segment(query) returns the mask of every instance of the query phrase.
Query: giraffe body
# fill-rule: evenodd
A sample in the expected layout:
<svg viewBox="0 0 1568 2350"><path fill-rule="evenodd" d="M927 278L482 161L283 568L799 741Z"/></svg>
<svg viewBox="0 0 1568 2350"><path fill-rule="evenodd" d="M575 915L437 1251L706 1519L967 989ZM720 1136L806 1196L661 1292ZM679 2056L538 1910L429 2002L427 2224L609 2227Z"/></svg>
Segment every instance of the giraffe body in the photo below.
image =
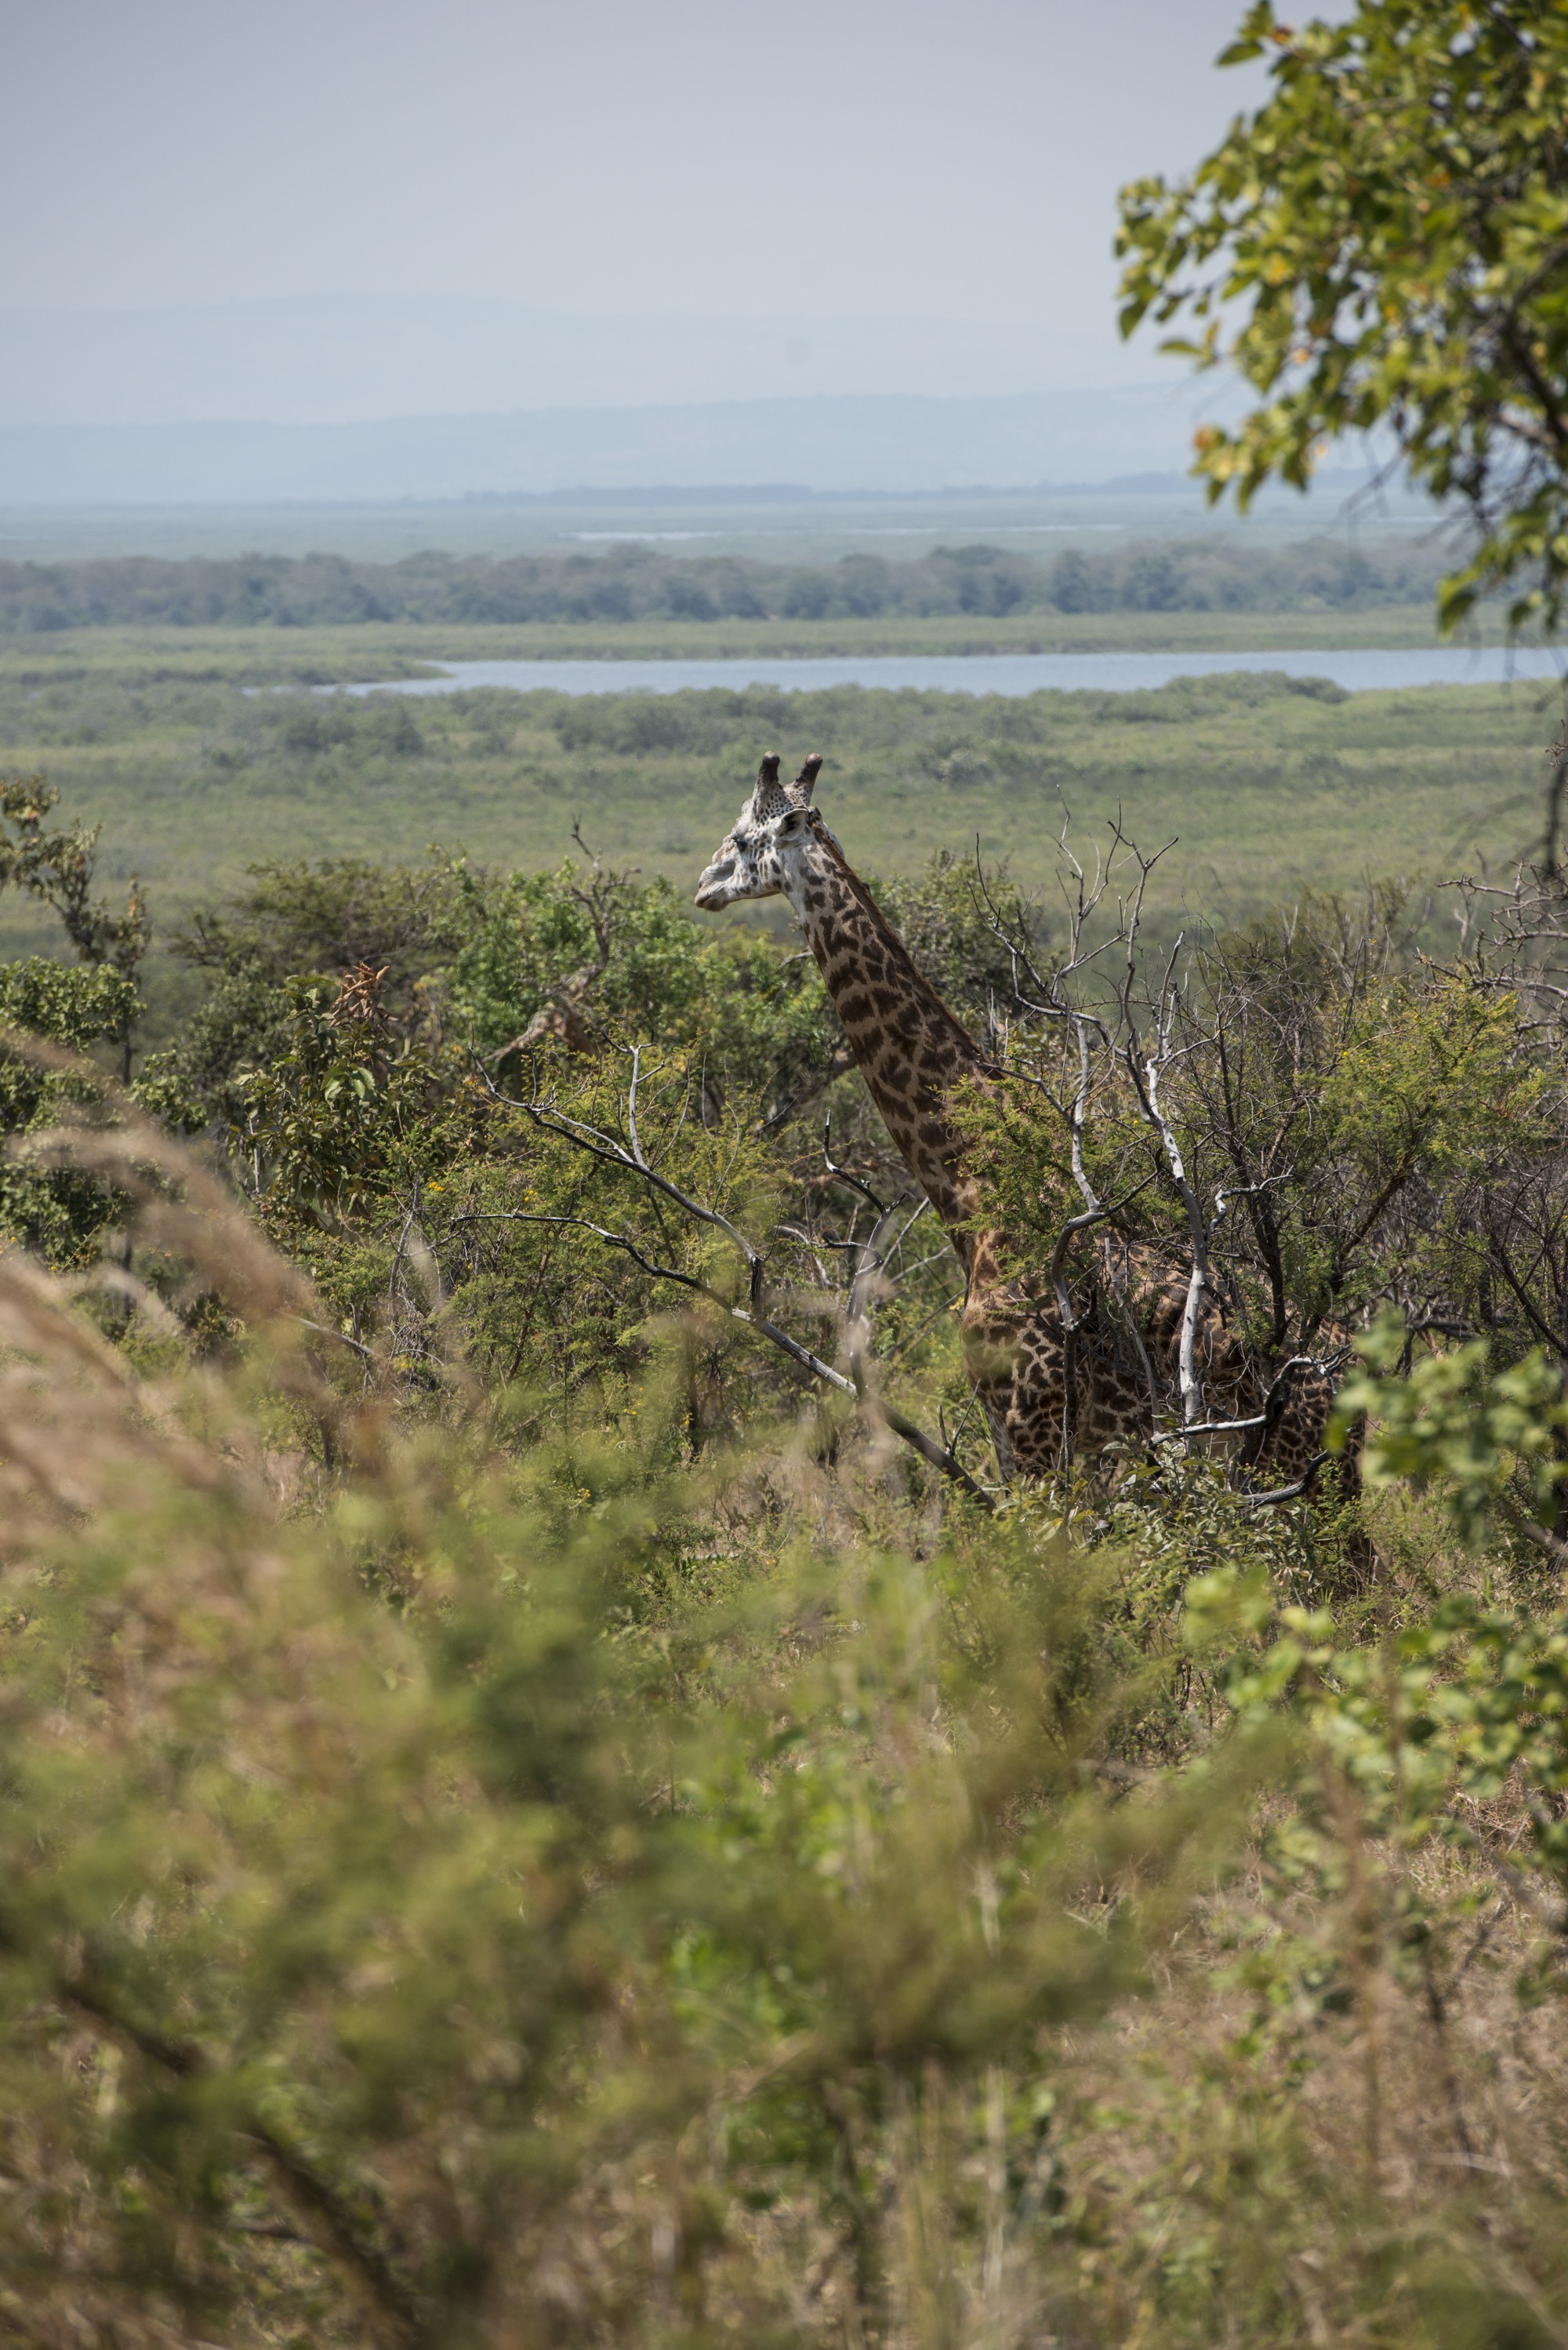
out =
<svg viewBox="0 0 1568 2350"><path fill-rule="evenodd" d="M994 1072L884 918L811 799L821 759L809 759L793 786L779 782L777 756L767 757L737 824L701 878L695 902L710 911L738 899L784 893L801 923L867 1085L893 1141L943 1223L966 1274L963 1345L1005 1479L1039 1478L1070 1462L1129 1446L1147 1451L1158 1423L1175 1425L1179 1350L1189 1277L1180 1265L1157 1250L1106 1234L1082 1244L1071 1281L1074 1329L1067 1331L1049 1281L1009 1274L1005 1237L975 1222L981 1200L953 1105L962 1088L993 1085ZM1303 1474L1317 1451L1334 1387L1324 1366L1303 1364L1270 1386L1260 1374L1212 1291L1201 1299L1197 1352L1211 1419L1265 1419L1248 1444L1224 1443L1282 1481Z"/></svg>

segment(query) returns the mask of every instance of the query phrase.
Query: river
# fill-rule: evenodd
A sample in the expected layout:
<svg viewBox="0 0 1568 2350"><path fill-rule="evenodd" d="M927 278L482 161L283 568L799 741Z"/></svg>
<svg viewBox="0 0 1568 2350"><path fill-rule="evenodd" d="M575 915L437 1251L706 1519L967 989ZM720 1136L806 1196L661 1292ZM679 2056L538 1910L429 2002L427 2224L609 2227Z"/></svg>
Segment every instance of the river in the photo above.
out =
<svg viewBox="0 0 1568 2350"><path fill-rule="evenodd" d="M417 696L454 692L482 687L572 693L741 690L753 684L802 692L847 686L1022 696L1045 690L1122 691L1159 687L1177 679L1246 671L1327 679L1351 691L1561 679L1568 669L1568 648L1447 648L1189 653L1133 652L774 659L745 656L715 660L499 660L445 663L440 677L347 687L352 692L390 691Z"/></svg>

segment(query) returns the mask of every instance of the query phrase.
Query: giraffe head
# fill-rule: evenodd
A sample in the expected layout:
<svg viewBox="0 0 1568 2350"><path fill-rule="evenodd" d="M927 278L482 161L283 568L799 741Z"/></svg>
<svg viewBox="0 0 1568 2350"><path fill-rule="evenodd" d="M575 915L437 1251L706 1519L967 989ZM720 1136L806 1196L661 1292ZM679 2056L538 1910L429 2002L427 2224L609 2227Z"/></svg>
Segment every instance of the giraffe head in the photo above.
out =
<svg viewBox="0 0 1568 2350"><path fill-rule="evenodd" d="M700 879L695 902L705 910L716 910L738 899L762 898L787 891L791 879L821 821L811 807L811 796L823 760L819 754L808 757L793 785L780 783L780 756L773 754L763 759L753 789L734 825Z"/></svg>

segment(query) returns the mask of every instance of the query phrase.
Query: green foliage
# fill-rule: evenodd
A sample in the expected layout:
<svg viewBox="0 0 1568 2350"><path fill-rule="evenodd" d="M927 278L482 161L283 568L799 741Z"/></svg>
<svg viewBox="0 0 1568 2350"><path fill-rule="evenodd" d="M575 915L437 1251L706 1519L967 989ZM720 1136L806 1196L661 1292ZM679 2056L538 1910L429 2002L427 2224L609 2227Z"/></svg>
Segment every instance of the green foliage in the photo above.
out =
<svg viewBox="0 0 1568 2350"><path fill-rule="evenodd" d="M1568 573L1568 442L1563 422L1568 367L1568 31L1555 0L1365 0L1341 21L1285 26L1259 0L1220 63L1268 58L1273 91L1185 182L1137 181L1122 197L1123 328L1189 314L1202 327L1199 342L1168 344L1208 365L1236 364L1262 402L1234 431L1209 425L1199 433L1197 468L1216 498L1233 486L1242 505L1272 476L1304 487L1324 439L1387 431L1416 481L1469 507L1479 543L1473 560L1444 583L1438 610L1451 628L1489 587L1515 586L1510 620L1557 618ZM1232 333L1220 314L1228 307L1242 314Z"/></svg>
<svg viewBox="0 0 1568 2350"><path fill-rule="evenodd" d="M1231 1813L1231 1770L1130 1806L1097 1794L1079 1764L1110 1693L1061 1671L1097 1603L1064 1559L1045 1574L1023 1545L924 1564L875 1551L804 1557L704 1597L681 1535L699 1497L639 1477L632 1456L545 1451L520 1482L474 1447L385 1441L375 1413L344 1419L281 1328L254 1368L336 1423L353 1471L324 1510L286 1519L234 1453L248 1416L236 1394L164 1387L185 1436L162 1444L110 1364L83 1356L66 1307L32 1299L32 1367L77 1360L75 1397L21 1378L8 1399L37 1467L27 1511L5 1537L26 1606L7 1623L0 1927L6 2161L29 2188L0 2209L7 2287L27 2280L31 2339L72 2316L252 2339L508 2340L554 2322L563 2301L630 2340L664 2274L689 2325L719 2324L736 2289L753 2321L787 2325L785 2285L746 2244L772 2207L804 2209L873 2323L889 2306L863 2202L907 2110L968 2109L1001 2064L1036 2077L1060 2036L1138 1989L1206 1876ZM196 1238L261 1337L243 1248ZM980 2261L988 2220L955 2201L953 2251ZM1031 2161L1040 2111L1025 2095L1007 2130ZM51 1572L26 1580L40 1541Z"/></svg>
<svg viewBox="0 0 1568 2350"><path fill-rule="evenodd" d="M1513 995L1480 975L1407 967L1412 945L1397 889L1358 913L1341 900L1306 899L1287 925L1224 935L1199 947L1180 1006L1180 1050L1163 1091L1184 1160L1204 1198L1234 1200L1214 1222L1214 1260L1232 1308L1257 1342L1280 1353L1320 1347L1322 1334L1390 1295L1447 1299L1446 1319L1480 1300L1490 1275L1477 1207L1552 1159L1558 1072L1522 1032ZM962 1119L982 1158L987 1215L999 1211L1022 1271L1047 1263L1064 1222L1083 1208L1070 1167L1071 1112L1079 1086L1076 1037L1059 1022L1013 1053L1006 1078L966 1104ZM1100 1201L1120 1202L1114 1227L1124 1238L1186 1248L1187 1213L1142 1106L1123 1045L1110 1050L1096 1035L1082 1107L1084 1170ZM1064 1259L1070 1281L1096 1245L1082 1238ZM1489 1318L1501 1331L1508 1310L1490 1300Z"/></svg>
<svg viewBox="0 0 1568 2350"><path fill-rule="evenodd" d="M1402 1324L1387 1321L1365 1333L1359 1346L1366 1370L1346 1380L1338 1399L1333 1440L1343 1445L1345 1431L1363 1414L1371 1421L1362 1464L1363 1478L1374 1486L1402 1479L1439 1491L1464 1541L1477 1545L1496 1530L1500 1511L1522 1499L1540 1524L1549 1524L1556 1513L1558 1491L1568 1470L1568 1417L1561 1370L1534 1350L1509 1367L1496 1371L1489 1366L1490 1348L1484 1338L1426 1357L1397 1376L1409 1345Z"/></svg>
<svg viewBox="0 0 1568 2350"><path fill-rule="evenodd" d="M1445 1990L1478 1930L1471 1881L1432 1898L1413 1871L1432 1844L1471 1865L1475 1811L1522 1778L1542 1802L1515 1869L1559 1883L1567 1637L1556 1621L1455 1600L1381 1648L1341 1637L1312 1596L1312 1564L1282 1521L1247 1522L1205 1469L1126 1492L1074 1534L1042 1510L916 1558L877 1543L784 1542L746 1466L705 1490L659 1473L659 1435L540 1448L521 1470L493 1454L478 1422L434 1445L334 1399L285 1327L268 1331L238 1234L188 1232L254 1331L251 1399L221 1378L159 1389L183 1432L169 1446L119 1370L83 1355L67 1305L28 1299L31 1379L0 1363L36 1477L3 1536L16 1607L6 1622L0 1982L5 2094L3 2287L17 2339L40 2345L83 2324L182 2340L502 2343L573 2326L630 2346L666 2309L677 2340L824 2344L945 2309L948 2341L1034 2341L1043 2309L1069 2341L1127 2340L1129 2276L1145 2330L1198 2350L1228 2306L1245 2340L1289 2342L1303 2252L1343 2333L1372 2315L1392 2345L1498 2341L1472 2314L1560 2304L1549 2204L1536 2220L1514 2180L1451 2183L1441 2100L1410 2121L1432 2198L1414 2209L1353 2150L1355 2192L1311 2130L1365 2086L1371 2000L1428 2055L1427 1981ZM348 1470L316 1507L286 1514L244 1460L261 1420L332 1423ZM1240 1841L1261 1770L1260 1888ZM822 2270L825 2305L798 2310L802 2253ZM1532 2001L1555 1985L1544 1950L1521 1982ZM1386 2052L1383 2130L1397 2128Z"/></svg>
<svg viewBox="0 0 1568 2350"><path fill-rule="evenodd" d="M381 1155L355 1201L337 1195L331 1218L320 1214L317 1190L303 1202L280 1165L265 1168L261 1206L271 1230L302 1248L331 1305L358 1337L386 1332L410 1373L438 1379L443 1327L462 1334L465 1355L488 1385L509 1386L552 1421L596 1429L607 1416L630 1439L648 1412L639 1385L658 1360L670 1417L659 1442L671 1458L686 1458L789 1405L795 1391L740 1333L699 1310L679 1328L670 1326L677 1294L590 1228L612 1231L655 1261L743 1300L744 1273L727 1240L670 1214L644 1186L470 1087L455 1105L397 1128L387 1096L364 1111ZM639 1070L639 1129L643 1147L662 1173L728 1216L766 1226L777 1213L780 1170L765 1150L748 1097L697 1118L701 1073L683 1055L647 1054ZM614 1053L593 1062L550 1054L532 1071L543 1092L566 1117L626 1142L625 1059ZM431 1284L444 1300L439 1326L431 1327L420 1274L398 1259L410 1239L410 1218Z"/></svg>
<svg viewBox="0 0 1568 2350"><path fill-rule="evenodd" d="M78 821L66 831L47 832L43 825L60 796L42 775L0 779L0 890L10 886L43 901L57 915L82 962L110 966L129 980L146 953L148 940L146 919L137 882L132 881L125 912L116 916L94 899L95 850L101 827L85 827Z"/></svg>
<svg viewBox="0 0 1568 2350"><path fill-rule="evenodd" d="M1199 541L1105 556L1068 553L1050 567L1018 552L983 544L945 548L904 563L853 553L830 565L780 564L725 556L672 557L642 545L612 546L593 554L457 557L431 552L389 564L320 556L186 559L111 558L48 565L0 562L0 636L47 637L67 629L116 626L296 628L403 622L561 627L591 623L613 634L659 617L711 629L726 620L816 622L886 616L1004 618L1016 612L1397 606L1420 594L1431 569L1417 551L1383 552L1376 562L1329 543L1283 559L1275 550L1216 546ZM375 712L304 702L279 721L288 747L311 758L347 746L412 757L421 750L420 725L405 704Z"/></svg>
<svg viewBox="0 0 1568 2350"><path fill-rule="evenodd" d="M32 1161L28 1139L47 1135L91 1094L67 1071L57 1069L19 1042L0 1045L0 1134L11 1145L0 1165L0 1232L56 1266L76 1265L95 1253L99 1236L113 1212L113 1202L101 1188L78 1173L42 1167ZM36 957L0 966L0 1027L78 1055L124 1034L140 1006L132 981L107 965L73 968Z"/></svg>
<svg viewBox="0 0 1568 2350"><path fill-rule="evenodd" d="M119 1030L136 1010L135 984L109 965L68 966L34 956L0 968L0 1021L5 1027L28 1031L70 1051L78 1053ZM7 1125L30 1118L33 1105L26 1090L30 1081L24 1064L7 1065ZM45 1083L41 1071L30 1079L36 1087Z"/></svg>
<svg viewBox="0 0 1568 2350"><path fill-rule="evenodd" d="M1402 1295L1469 1294L1477 1278L1473 1230L1466 1220L1477 1189L1503 1163L1527 1163L1546 1147L1548 1129L1542 1114L1551 1077L1521 1040L1511 999L1459 979L1424 974L1387 983L1333 991L1315 1030L1324 1056L1308 1085L1297 1072L1284 1149L1301 1187L1279 1219L1290 1284L1309 1295L1314 1285L1324 1311L1364 1308L1388 1290L1391 1250L1399 1250Z"/></svg>
<svg viewBox="0 0 1568 2350"><path fill-rule="evenodd" d="M1368 1499L1263 1507L1218 1457L1111 1460L980 1513L887 1439L889 1409L982 1447L954 1326L963 1274L929 1219L912 1223L867 1305L873 1399L826 1393L758 1331L769 1313L834 1364L847 1358L841 1280L876 1213L821 1150L885 1198L905 1179L842 1053L815 966L763 931L701 924L666 886L589 863L514 876L441 858L267 868L187 929L188 966L208 990L141 1095L205 1117L246 1209L128 1107L17 1056L12 1119L73 1123L50 1153L99 1223L34 1241L80 1277L112 1208L117 1298L106 1343L20 1253L0 1254L0 2311L19 2342L330 2349L878 2342L921 2350L1356 2339L1403 2350L1553 2339L1568 2305L1558 2208L1568 2069L1559 1925L1568 1901L1568 1633L1553 1587L1568 1424L1559 1357L1531 1350L1560 1305L1548 1243L1561 1219L1562 1040L1481 958L1436 969L1396 888L1204 942L1175 1007L1168 1107L1215 1224L1215 1284L1271 1361L1392 1295L1400 1307L1344 1390ZM989 1192L1033 1274L1075 1202L1063 1115L1079 1064L1012 1017L1012 968L963 862L878 889L923 966L1016 1080L970 1105ZM857 742L945 794L1037 756L1036 716L912 701L864 712ZM1125 1060L1096 1048L1085 1151L1127 1237L1185 1242ZM40 960L6 968L0 1003L80 1052L102 1048L128 981ZM726 769L763 704L744 695L574 719L585 759L657 725L667 753ZM1154 695L1127 725L1155 743L1197 721ZM1336 707L1265 685L1252 706L1333 723ZM1059 918L1023 909L1030 953L1050 968ZM1221 725L1238 705L1205 681L1191 702ZM1457 1328L1486 1334L1441 1355L1406 1350Z"/></svg>
<svg viewBox="0 0 1568 2350"><path fill-rule="evenodd" d="M493 1055L516 1038L562 986L581 975L580 1014L601 1038L622 1035L692 1046L711 1058L713 1080L775 1087L783 1099L822 1086L836 1050L829 1010L815 970L781 957L768 942L745 933L701 931L668 883L607 876L587 885L569 865L554 874L514 874L492 892L471 890L471 926L447 977L453 1021L482 1054Z"/></svg>
<svg viewBox="0 0 1568 2350"><path fill-rule="evenodd" d="M462 936L462 914L468 899L465 866L432 853L421 865L347 857L263 862L248 868L245 885L228 903L201 908L178 940L179 953L195 967L231 972L253 969L275 984L308 971L343 971L365 962L386 972L390 992L404 991Z"/></svg>
<svg viewBox="0 0 1568 2350"><path fill-rule="evenodd" d="M80 962L75 970L36 956L0 966L0 1028L22 1033L0 1055L0 1236L23 1243L53 1265L77 1264L91 1254L114 1210L111 1195L78 1175L36 1163L41 1138L94 1097L94 1088L58 1065L61 1052L79 1056L92 1047L111 1043L129 1078L133 1032L143 1007L134 977L149 945L145 911L134 881L124 915L112 914L94 895L97 831L77 823L51 834L44 826L59 795L42 775L0 779L0 882L42 901L57 919ZM179 1124L179 1104L161 1087L160 1103ZM43 1053L21 1039L41 1039Z"/></svg>
<svg viewBox="0 0 1568 2350"><path fill-rule="evenodd" d="M366 967L379 974L375 998L382 1016L418 1025L430 1009L422 987L463 938L468 884L463 864L432 856L420 866L384 865L350 858L260 864L250 868L245 886L223 904L200 909L174 943L180 961L206 975L203 992L187 1009L178 1035L157 1066L200 1110L195 1123L240 1129L250 1117L242 1074L272 1067L296 1040L302 1007L290 982Z"/></svg>
<svg viewBox="0 0 1568 2350"><path fill-rule="evenodd" d="M1328 1149L1348 1157L1367 1186L1381 1191L1402 1181L1419 1159L1439 1181L1458 1174L1470 1157L1517 1137L1533 1141L1537 1131L1534 1119L1546 1076L1521 1055L1514 1001L1507 994L1441 979L1434 984L1402 983L1357 1003L1320 1099Z"/></svg>
<svg viewBox="0 0 1568 2350"><path fill-rule="evenodd" d="M978 1041L988 1041L1015 1003L1013 964L1009 951L997 936L992 905L1005 904L1029 943L1036 943L1043 926L1037 910L1013 888L1007 863L981 874L972 859L959 859L946 849L936 851L919 875L896 875L877 889L877 900L919 965Z"/></svg>
<svg viewBox="0 0 1568 2350"><path fill-rule="evenodd" d="M1199 958L1199 985L1223 1037L1222 1055L1196 1054L1175 1097L1200 1156L1202 1128L1221 1119L1252 1139L1227 1146L1234 1176L1270 1188L1248 1193L1223 1246L1250 1263L1268 1295L1273 1327L1283 1337L1286 1298L1295 1300L1304 1337L1350 1312L1366 1313L1383 1299L1428 1300L1475 1301L1487 1276L1477 1205L1550 1154L1555 1078L1552 1058L1533 1050L1508 990L1492 987L1484 972L1444 972L1414 958L1411 928L1401 891L1386 889L1359 912L1341 899L1307 899L1288 925L1220 939Z"/></svg>
<svg viewBox="0 0 1568 2350"><path fill-rule="evenodd" d="M1346 1640L1327 1610L1272 1606L1265 1586L1221 1574L1193 1588L1192 1637L1200 1648L1213 1640L1216 1626L1246 1622L1254 1637L1249 1649L1230 1648L1227 1697L1240 1717L1259 1725L1287 1710L1303 1733L1296 1785L1302 1810L1279 1823L1271 1839L1278 1861L1296 1882L1346 1882L1345 1819L1334 1817L1336 1802L1353 1801L1359 1832L1386 1847L1387 1865L1436 1841L1463 1855L1488 1844L1484 1806L1521 1801L1521 1835L1511 1849L1522 1867L1540 1873L1568 1905L1568 1835L1561 1799L1568 1789L1568 1619L1556 1606L1539 1613L1470 1592L1454 1592L1381 1641ZM1520 1987L1529 1998L1568 1989L1558 1949L1541 1944ZM1470 1461L1457 1458L1451 1495L1445 1467L1428 1451L1425 1472L1459 1512L1478 1482ZM1435 1929L1445 1904L1406 1887L1406 1929L1412 1941ZM1561 1929L1561 1918L1532 1907L1530 1915ZM1466 1884L1459 1914L1475 1908L1473 1887Z"/></svg>
<svg viewBox="0 0 1568 2350"><path fill-rule="evenodd" d="M451 1088L451 1077L414 1039L396 1033L375 1003L345 1005L337 983L296 980L284 983L289 1015L275 1055L265 1066L240 1073L238 1087L245 1109L241 1145L268 1165L270 1202L291 1220L340 1220L384 1191L401 1148L423 1129Z"/></svg>

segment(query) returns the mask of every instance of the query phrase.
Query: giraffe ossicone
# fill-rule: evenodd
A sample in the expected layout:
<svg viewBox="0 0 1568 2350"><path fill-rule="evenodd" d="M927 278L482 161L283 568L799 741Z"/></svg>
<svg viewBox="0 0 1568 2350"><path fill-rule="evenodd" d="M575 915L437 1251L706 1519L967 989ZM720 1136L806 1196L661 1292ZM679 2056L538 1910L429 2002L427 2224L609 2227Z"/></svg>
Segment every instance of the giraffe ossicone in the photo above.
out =
<svg viewBox="0 0 1568 2350"><path fill-rule="evenodd" d="M966 1276L964 1348L1005 1479L1039 1476L1119 1444L1147 1451L1175 1392L1188 1270L1158 1250L1105 1234L1086 1243L1073 1331L1065 1333L1050 1278L1007 1272L1015 1258L1003 1235L980 1222L981 1196L958 1107L965 1087L991 1088L1000 1075L914 962L813 803L822 755L812 754L792 783L781 781L781 756L768 754L737 820L700 878L697 906L712 912L736 901L784 894L805 931L851 1049L893 1141L941 1220ZM1212 1295L1205 1300L1199 1345L1212 1418L1264 1419L1249 1458L1281 1481L1305 1473L1317 1451L1333 1390L1325 1373L1268 1384Z"/></svg>

